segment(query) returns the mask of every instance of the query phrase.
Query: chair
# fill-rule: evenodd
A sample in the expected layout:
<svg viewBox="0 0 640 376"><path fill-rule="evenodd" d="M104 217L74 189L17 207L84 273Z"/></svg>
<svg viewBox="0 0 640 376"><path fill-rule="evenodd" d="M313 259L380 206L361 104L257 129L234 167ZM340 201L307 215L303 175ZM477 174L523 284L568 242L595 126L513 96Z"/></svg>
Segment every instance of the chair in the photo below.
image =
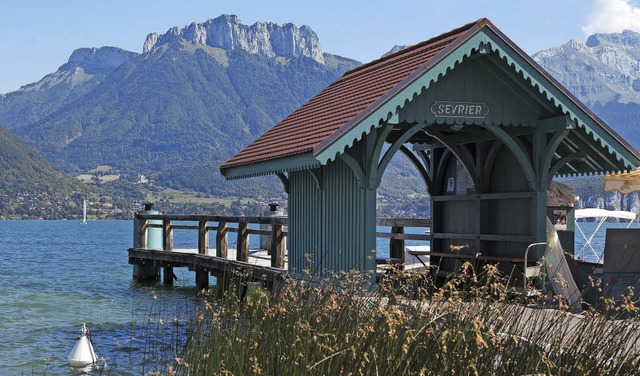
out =
<svg viewBox="0 0 640 376"><path fill-rule="evenodd" d="M546 247L548 244L545 242L539 242L537 243L533 243L528 246L525 251L524 258L524 266L523 270L524 272L523 283L525 293L527 290L527 283L528 279L533 278L540 276L542 267L541 263L537 263L533 266L528 266L528 256L530 249L534 247L543 245Z"/></svg>

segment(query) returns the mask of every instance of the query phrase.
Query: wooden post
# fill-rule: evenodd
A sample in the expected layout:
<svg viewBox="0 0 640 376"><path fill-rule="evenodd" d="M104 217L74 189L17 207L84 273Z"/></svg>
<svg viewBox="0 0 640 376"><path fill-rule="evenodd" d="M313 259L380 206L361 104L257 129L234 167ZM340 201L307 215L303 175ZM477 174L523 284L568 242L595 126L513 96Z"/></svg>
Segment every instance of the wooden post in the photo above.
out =
<svg viewBox="0 0 640 376"><path fill-rule="evenodd" d="M171 225L171 220L165 220L167 219L163 220L163 250L166 251L172 251L173 249L173 229Z"/></svg>
<svg viewBox="0 0 640 376"><path fill-rule="evenodd" d="M203 289L207 290L209 287L209 272L201 267L197 266L199 267L196 267L196 284L198 288L198 289L202 290Z"/></svg>
<svg viewBox="0 0 640 376"><path fill-rule="evenodd" d="M391 238L389 247L390 251L390 258L395 259L400 259L403 265L405 261L404 256L404 251L405 243L404 239L397 239ZM404 226L392 226L391 233L394 234L404 234Z"/></svg>
<svg viewBox="0 0 640 376"><path fill-rule="evenodd" d="M147 245L147 221L145 218L141 218L140 221L139 234L139 238L138 245L139 243L139 248L144 249L146 249Z"/></svg>
<svg viewBox="0 0 640 376"><path fill-rule="evenodd" d="M236 259L239 261L248 262L249 248L249 243L248 222L240 222L238 227L237 250L237 255Z"/></svg>
<svg viewBox="0 0 640 376"><path fill-rule="evenodd" d="M268 225L267 229L271 231L270 232L267 236L267 255L273 256L273 245L272 247L273 241L273 227L272 225Z"/></svg>
<svg viewBox="0 0 640 376"><path fill-rule="evenodd" d="M272 251L271 256L271 266L278 268L284 268L285 264L285 249L283 229L283 224L273 224L272 227L271 238L271 242L270 247Z"/></svg>
<svg viewBox="0 0 640 376"><path fill-rule="evenodd" d="M164 219L163 222L163 250L169 252L173 250L173 229L171 225L171 220ZM165 285L173 285L174 278L173 267L169 265L163 266L163 281Z"/></svg>
<svg viewBox="0 0 640 376"><path fill-rule="evenodd" d="M134 280L138 282L157 282L160 277L160 267L156 266L155 262L146 262L139 264L135 265L134 272Z"/></svg>
<svg viewBox="0 0 640 376"><path fill-rule="evenodd" d="M168 265L163 267L164 283L166 285L173 285L174 278L173 267Z"/></svg>
<svg viewBox="0 0 640 376"><path fill-rule="evenodd" d="M220 298L224 297L225 294L229 286L229 277L228 272L224 271L214 275L216 276L217 284L217 297Z"/></svg>
<svg viewBox="0 0 640 376"><path fill-rule="evenodd" d="M203 220L199 221L198 236L198 254L207 254L208 252L209 235L207 225L208 227L208 222Z"/></svg>
<svg viewBox="0 0 640 376"><path fill-rule="evenodd" d="M227 222L223 221L219 221L218 229L216 235L216 257L227 258L228 248L228 233Z"/></svg>

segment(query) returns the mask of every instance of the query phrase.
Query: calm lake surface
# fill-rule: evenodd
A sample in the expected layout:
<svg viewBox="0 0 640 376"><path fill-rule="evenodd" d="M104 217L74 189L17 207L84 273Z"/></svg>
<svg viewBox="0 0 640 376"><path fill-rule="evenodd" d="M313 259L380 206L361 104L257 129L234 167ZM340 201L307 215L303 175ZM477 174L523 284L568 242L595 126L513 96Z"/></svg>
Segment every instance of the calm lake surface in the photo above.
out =
<svg viewBox="0 0 640 376"><path fill-rule="evenodd" d="M132 221L91 221L85 226L76 221L0 221L0 265L2 270L0 292L0 370L1 375L58 375L83 374L68 367L67 357L73 346L84 321L91 329L93 342L99 358L106 358L108 368L118 375L137 375L157 369L159 365L148 362L151 354L166 350L171 343L171 331L180 324L172 325L173 320L184 325L186 311L192 309L197 300L193 276L176 269L176 273L179 279L174 287L141 285L132 283L132 268L128 263L127 250L132 244ZM149 343L149 337L164 339L166 343ZM100 370L92 370L90 374L99 374ZM163 326L158 325L159 319L163 319Z"/></svg>
<svg viewBox="0 0 640 376"><path fill-rule="evenodd" d="M132 267L128 263L127 250L132 244L132 221L91 221L83 226L77 221L0 221L0 265L2 269L0 289L0 367L0 375L66 375L84 373L70 369L67 359L84 321L91 328L94 345L99 358L105 358L109 370L118 375L136 375L162 369L165 362L150 361L154 358L169 361L170 348L178 348L184 340L185 321L198 304L194 273L181 268L174 269L178 279L173 287L132 283ZM195 247L197 239L194 233L176 231L174 239L176 247ZM388 252L388 239L380 239L377 245L383 255ZM593 240L600 250L604 243L604 235ZM257 247L259 239L252 236L251 247ZM594 223L584 223L585 231L594 227ZM88 370L89 374L101 374L101 370ZM577 233L576 249L581 243ZM424 229L406 232L422 233ZM606 224L612 228L619 224Z"/></svg>

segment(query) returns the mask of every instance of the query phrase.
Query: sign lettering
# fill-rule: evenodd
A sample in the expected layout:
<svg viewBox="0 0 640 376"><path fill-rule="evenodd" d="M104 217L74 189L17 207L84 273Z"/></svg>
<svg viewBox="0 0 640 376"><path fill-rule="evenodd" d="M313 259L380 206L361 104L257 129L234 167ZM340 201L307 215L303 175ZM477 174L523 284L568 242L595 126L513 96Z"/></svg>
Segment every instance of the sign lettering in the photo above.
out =
<svg viewBox="0 0 640 376"><path fill-rule="evenodd" d="M466 102L444 101L436 101L431 107L431 111L435 117L469 118L476 118L483 119L489 112L489 108L482 102Z"/></svg>

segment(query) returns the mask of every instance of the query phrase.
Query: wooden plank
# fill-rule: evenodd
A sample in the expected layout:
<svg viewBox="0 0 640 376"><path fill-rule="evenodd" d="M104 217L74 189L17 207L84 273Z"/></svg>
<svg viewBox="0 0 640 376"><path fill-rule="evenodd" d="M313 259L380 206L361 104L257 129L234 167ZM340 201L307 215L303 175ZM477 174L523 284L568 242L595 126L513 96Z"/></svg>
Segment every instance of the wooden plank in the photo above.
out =
<svg viewBox="0 0 640 376"><path fill-rule="evenodd" d="M431 219L427 218L377 218L375 223L379 226L386 226L391 227L395 226L408 227L431 227Z"/></svg>
<svg viewBox="0 0 640 376"><path fill-rule="evenodd" d="M392 258L377 258L376 260L376 264L379 265L386 265L390 264L395 265L403 264L406 262L402 259Z"/></svg>
<svg viewBox="0 0 640 376"><path fill-rule="evenodd" d="M227 258L228 250L228 238L227 223L224 221L220 221L218 225L218 229L216 235L216 256L218 257Z"/></svg>
<svg viewBox="0 0 640 376"><path fill-rule="evenodd" d="M152 219L163 220L168 219L174 221L192 221L196 222L203 221L214 222L225 221L228 223L235 222L237 223L242 222L262 224L268 224L277 223L285 225L289 222L287 216L264 217L242 216L225 216L203 215L173 214L145 214L137 213L134 218L144 218L148 220Z"/></svg>
<svg viewBox="0 0 640 376"><path fill-rule="evenodd" d="M207 221L204 220L199 222L198 239L198 253L201 254L207 254L208 252L209 234L207 227Z"/></svg>
<svg viewBox="0 0 640 376"><path fill-rule="evenodd" d="M219 258L214 256L191 253L168 252L135 248L128 249L129 257L129 263L134 265L153 264L165 265L170 264L175 267L192 267L197 265L212 271L231 273L238 271L248 271L255 278L264 279L265 274L270 278L285 276L288 272L284 269L255 265L233 260Z"/></svg>
<svg viewBox="0 0 640 376"><path fill-rule="evenodd" d="M429 251L418 251L408 250L408 253L415 256L431 256L447 258L466 259L470 259L492 261L500 262L519 263L524 263L525 261L524 257L507 257L487 256L480 254L474 254L452 253ZM537 262L537 259L528 259L527 262Z"/></svg>
<svg viewBox="0 0 640 376"><path fill-rule="evenodd" d="M484 234L480 234L480 240L493 241L506 241L526 243L532 243L536 241L536 239L534 236L522 235L500 235Z"/></svg>
<svg viewBox="0 0 640 376"><path fill-rule="evenodd" d="M377 232L376 235L379 238L399 239L404 240L423 240L427 241L431 240L431 235L427 234L397 234L382 232Z"/></svg>
<svg viewBox="0 0 640 376"><path fill-rule="evenodd" d="M173 227L174 229L185 230L199 230L199 226L197 225L174 225Z"/></svg>
<svg viewBox="0 0 640 376"><path fill-rule="evenodd" d="M475 234L461 233L432 233L431 236L435 239L449 239L470 240L474 240L478 238Z"/></svg>
<svg viewBox="0 0 640 376"><path fill-rule="evenodd" d="M533 192L524 191L526 192L517 192L495 193L480 194L464 195L444 195L432 196L432 200L435 202L464 201L477 200L475 199L486 200L493 200L514 199L533 198Z"/></svg>
<svg viewBox="0 0 640 376"><path fill-rule="evenodd" d="M240 222L238 227L237 248L237 260L240 261L247 262L249 253L249 243L248 222Z"/></svg>

